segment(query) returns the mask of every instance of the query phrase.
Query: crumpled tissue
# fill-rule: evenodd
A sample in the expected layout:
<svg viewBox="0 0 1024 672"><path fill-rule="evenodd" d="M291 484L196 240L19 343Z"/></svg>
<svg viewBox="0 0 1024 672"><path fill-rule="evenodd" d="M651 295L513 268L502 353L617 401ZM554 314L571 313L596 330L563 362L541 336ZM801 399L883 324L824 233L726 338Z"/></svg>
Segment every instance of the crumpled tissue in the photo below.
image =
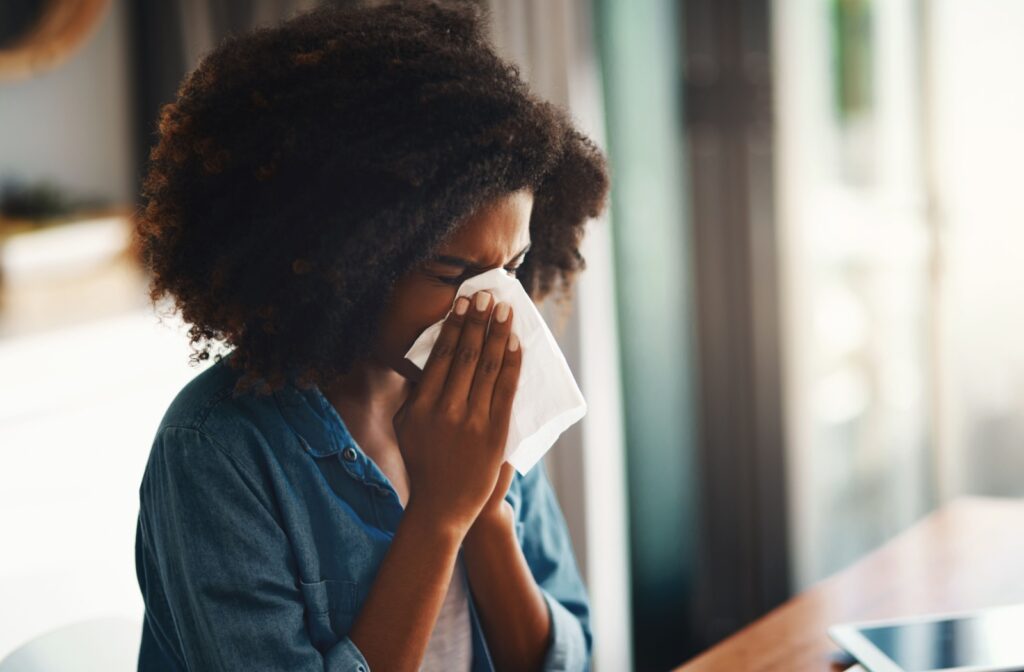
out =
<svg viewBox="0 0 1024 672"><path fill-rule="evenodd" d="M477 291L488 290L493 296L492 306L503 300L512 306L512 331L520 340L523 357L517 391L513 403L504 457L520 474L525 475L543 456L563 432L586 414L587 405L562 352L536 306L519 281L512 277L502 268L496 268L469 278L461 284L453 301L462 296L472 297ZM420 367L424 367L444 323L443 319L422 332L404 357Z"/></svg>

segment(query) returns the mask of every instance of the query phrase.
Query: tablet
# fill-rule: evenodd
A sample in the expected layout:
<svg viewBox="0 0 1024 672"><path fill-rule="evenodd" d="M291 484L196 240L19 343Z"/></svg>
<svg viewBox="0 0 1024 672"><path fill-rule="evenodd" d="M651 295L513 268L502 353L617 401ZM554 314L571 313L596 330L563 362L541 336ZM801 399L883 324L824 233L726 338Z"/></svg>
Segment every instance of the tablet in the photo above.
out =
<svg viewBox="0 0 1024 672"><path fill-rule="evenodd" d="M871 672L1003 672L1024 670L1024 603L975 611L836 625L828 629L829 636Z"/></svg>

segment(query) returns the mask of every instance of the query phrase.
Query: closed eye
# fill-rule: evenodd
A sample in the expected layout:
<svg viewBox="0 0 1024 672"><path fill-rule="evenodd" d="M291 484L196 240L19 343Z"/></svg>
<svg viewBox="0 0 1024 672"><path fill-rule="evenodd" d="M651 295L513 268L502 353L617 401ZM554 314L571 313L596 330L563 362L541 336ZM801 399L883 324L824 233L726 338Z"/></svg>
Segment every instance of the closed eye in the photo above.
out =
<svg viewBox="0 0 1024 672"><path fill-rule="evenodd" d="M434 277L438 280L446 284L457 286L461 285L466 280L473 276L464 272L458 276L451 277L449 276L443 276L435 275ZM511 268L506 267L504 270L514 277L521 264Z"/></svg>
<svg viewBox="0 0 1024 672"><path fill-rule="evenodd" d="M443 266L462 267L463 272L456 276L433 275L428 272L432 277L445 284L457 286L469 278L487 269L477 265L471 260L464 259L460 257L443 254L439 254L431 258L432 262ZM510 266L506 266L505 270L514 277L518 269L525 263L524 259L533 244L529 243L509 261Z"/></svg>

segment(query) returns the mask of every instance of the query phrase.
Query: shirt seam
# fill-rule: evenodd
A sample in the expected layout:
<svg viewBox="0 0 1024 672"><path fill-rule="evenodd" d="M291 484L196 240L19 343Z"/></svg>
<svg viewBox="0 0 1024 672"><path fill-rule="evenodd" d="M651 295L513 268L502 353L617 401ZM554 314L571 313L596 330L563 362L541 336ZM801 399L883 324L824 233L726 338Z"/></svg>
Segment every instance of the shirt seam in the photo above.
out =
<svg viewBox="0 0 1024 672"><path fill-rule="evenodd" d="M152 624L147 626L154 632L154 640L156 645L165 656L169 655L180 667L187 668L187 665L179 652L184 651L184 644L181 640L181 629L178 623L178 617L168 605L167 613L173 626L173 633L177 643L177 649L168 653L162 643L157 638ZM139 526L141 535L141 543L143 547L143 571L146 576L147 589L150 581L149 570L146 564L146 554L154 558L156 553L153 547L149 527L145 521L145 515L140 504ZM148 602L148 590L143 590L144 606L144 619L151 620L151 614ZM163 580L157 565L157 576L162 588ZM161 629L161 634L165 639L169 636L165 629ZM165 595L164 600L166 606L167 600Z"/></svg>
<svg viewBox="0 0 1024 672"><path fill-rule="evenodd" d="M182 425L166 425L161 432L172 429L183 430L194 433L208 440L213 447L228 461L235 470L245 477L242 481L246 487L259 503L262 508L266 511L277 524L284 533L284 528L281 524L279 516L268 506L260 492L252 485L260 481L235 458L231 455L216 437L198 427L190 427Z"/></svg>
<svg viewBox="0 0 1024 672"><path fill-rule="evenodd" d="M214 394L208 399L202 410L198 415L194 429L201 430L206 423L215 408L234 393L231 385L225 385L225 387ZM170 428L178 425L169 425Z"/></svg>

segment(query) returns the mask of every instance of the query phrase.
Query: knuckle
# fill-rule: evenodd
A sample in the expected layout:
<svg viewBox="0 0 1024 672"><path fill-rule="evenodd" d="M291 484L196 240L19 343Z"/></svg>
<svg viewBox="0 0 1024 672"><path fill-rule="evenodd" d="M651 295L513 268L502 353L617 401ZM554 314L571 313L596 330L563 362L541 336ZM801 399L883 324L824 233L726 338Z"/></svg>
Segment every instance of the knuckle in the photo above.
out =
<svg viewBox="0 0 1024 672"><path fill-rule="evenodd" d="M484 358L480 365L480 370L485 374L489 375L493 374L499 370L501 366L501 362L493 358Z"/></svg>
<svg viewBox="0 0 1024 672"><path fill-rule="evenodd" d="M474 434L483 435L487 433L489 426L487 419L478 415L474 414L467 419L466 426L468 430Z"/></svg>
<svg viewBox="0 0 1024 672"><path fill-rule="evenodd" d="M461 346L458 351L458 359L460 363L468 365L474 363L477 359L479 355L479 351L473 346Z"/></svg>
<svg viewBox="0 0 1024 672"><path fill-rule="evenodd" d="M452 310L448 314L446 321L446 326L448 326L457 330L462 326L466 319L466 315L459 315Z"/></svg>
<svg viewBox="0 0 1024 672"><path fill-rule="evenodd" d="M439 358L447 358L453 356L456 348L454 344L446 340L438 340L434 347L436 354Z"/></svg>
<svg viewBox="0 0 1024 672"><path fill-rule="evenodd" d="M518 376L504 375L499 377L498 381L496 383L496 389L500 389L502 394L514 394L518 385Z"/></svg>
<svg viewBox="0 0 1024 672"><path fill-rule="evenodd" d="M440 407L438 415L445 424L452 425L458 424L462 418L462 409L461 405L454 401L446 401Z"/></svg>

